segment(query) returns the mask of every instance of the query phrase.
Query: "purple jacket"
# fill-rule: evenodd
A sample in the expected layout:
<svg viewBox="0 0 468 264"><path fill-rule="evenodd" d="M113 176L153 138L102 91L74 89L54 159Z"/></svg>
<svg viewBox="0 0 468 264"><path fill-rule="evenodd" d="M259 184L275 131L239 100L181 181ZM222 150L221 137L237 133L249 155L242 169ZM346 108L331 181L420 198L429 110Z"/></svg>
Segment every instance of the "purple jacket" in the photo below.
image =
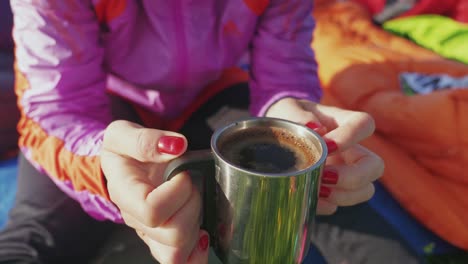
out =
<svg viewBox="0 0 468 264"><path fill-rule="evenodd" d="M30 161L54 180L61 189L80 202L87 212L98 219L122 220L118 210L109 199L104 178L100 169L99 155L104 130L111 120L110 108L106 90L125 98L164 118L176 118L189 105L205 86L219 78L224 70L249 62L252 115L263 115L271 104L285 96L319 101L321 94L313 51L310 47L314 23L311 15L313 0L305 0L126 0L11 0L14 17L14 38L16 47L17 65L16 69L17 81L16 89L23 115L19 127L21 135L20 146Z"/></svg>

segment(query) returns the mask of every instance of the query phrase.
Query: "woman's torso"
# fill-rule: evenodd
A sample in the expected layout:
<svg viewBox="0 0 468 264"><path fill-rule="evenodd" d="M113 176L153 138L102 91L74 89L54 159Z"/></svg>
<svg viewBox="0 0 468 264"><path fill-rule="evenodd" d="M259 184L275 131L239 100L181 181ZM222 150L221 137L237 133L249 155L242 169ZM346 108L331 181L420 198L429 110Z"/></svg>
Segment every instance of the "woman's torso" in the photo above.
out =
<svg viewBox="0 0 468 264"><path fill-rule="evenodd" d="M102 42L105 51L104 66L110 75L107 88L113 92L138 103L164 116L173 116L178 114L200 91L204 86L218 78L224 69L239 65L241 59L246 57L250 40L255 32L255 28L258 18L257 14L262 7L255 6L247 0L200 0L196 1L178 0L129 0L125 3L115 4L115 1L100 0L95 6L96 13L101 24Z"/></svg>

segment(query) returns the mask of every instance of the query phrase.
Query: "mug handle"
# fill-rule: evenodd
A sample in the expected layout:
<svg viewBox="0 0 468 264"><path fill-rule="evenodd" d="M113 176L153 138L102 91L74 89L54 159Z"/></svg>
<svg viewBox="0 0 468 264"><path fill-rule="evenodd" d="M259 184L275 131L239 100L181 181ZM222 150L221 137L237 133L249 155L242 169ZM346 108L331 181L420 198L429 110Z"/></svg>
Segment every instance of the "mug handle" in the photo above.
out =
<svg viewBox="0 0 468 264"><path fill-rule="evenodd" d="M192 170L199 171L205 173L209 173L210 171L214 171L214 158L211 150L207 149L205 150L201 150L189 151L177 158L171 161L168 165L163 175L163 179L166 181L170 179L177 174L183 171L188 171Z"/></svg>
<svg viewBox="0 0 468 264"><path fill-rule="evenodd" d="M212 240L216 230L216 209L215 196L216 192L215 169L214 155L210 149L201 150L189 151L169 163L163 174L163 178L166 182L177 174L183 171L189 171L190 176L200 192L201 193L202 201L201 227L209 232Z"/></svg>

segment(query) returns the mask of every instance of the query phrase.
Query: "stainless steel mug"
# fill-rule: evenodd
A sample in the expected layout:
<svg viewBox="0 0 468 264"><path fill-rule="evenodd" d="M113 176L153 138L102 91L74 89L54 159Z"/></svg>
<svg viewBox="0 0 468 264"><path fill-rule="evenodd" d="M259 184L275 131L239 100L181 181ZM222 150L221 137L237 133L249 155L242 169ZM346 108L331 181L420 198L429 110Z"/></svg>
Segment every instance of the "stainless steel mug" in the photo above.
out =
<svg viewBox="0 0 468 264"><path fill-rule="evenodd" d="M210 233L213 249L223 263L247 263L266 264L277 263L282 264L301 263L307 254L310 244L310 236L315 217L320 176L326 159L327 152L326 145L321 137L315 131L303 126L283 119L266 118L255 118L234 122L214 132L211 141L211 150L205 150L188 152L178 159L171 162L165 172L166 180L184 170L192 171L191 175L204 175L199 179L203 200L203 223L202 227ZM221 155L219 142L227 137L251 127L276 127L284 129L303 139L315 149L317 155L316 162L301 170L281 173L262 173L245 169L234 164Z"/></svg>

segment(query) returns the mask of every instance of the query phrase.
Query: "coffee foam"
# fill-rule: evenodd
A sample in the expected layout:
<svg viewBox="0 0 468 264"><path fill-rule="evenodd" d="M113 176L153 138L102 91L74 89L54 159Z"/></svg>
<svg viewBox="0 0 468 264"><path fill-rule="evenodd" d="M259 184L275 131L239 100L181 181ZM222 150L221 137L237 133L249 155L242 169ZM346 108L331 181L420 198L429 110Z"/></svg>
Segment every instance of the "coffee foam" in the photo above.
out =
<svg viewBox="0 0 468 264"><path fill-rule="evenodd" d="M304 169L312 165L318 160L319 154L313 143L306 139L293 134L284 128L276 127L255 127L251 128L247 128L236 132L231 135L222 138L218 144L220 151L224 158L236 165L237 155L248 146L260 143L265 143L278 144L283 148L290 150L295 155L296 161L294 168L291 168L291 171Z"/></svg>

